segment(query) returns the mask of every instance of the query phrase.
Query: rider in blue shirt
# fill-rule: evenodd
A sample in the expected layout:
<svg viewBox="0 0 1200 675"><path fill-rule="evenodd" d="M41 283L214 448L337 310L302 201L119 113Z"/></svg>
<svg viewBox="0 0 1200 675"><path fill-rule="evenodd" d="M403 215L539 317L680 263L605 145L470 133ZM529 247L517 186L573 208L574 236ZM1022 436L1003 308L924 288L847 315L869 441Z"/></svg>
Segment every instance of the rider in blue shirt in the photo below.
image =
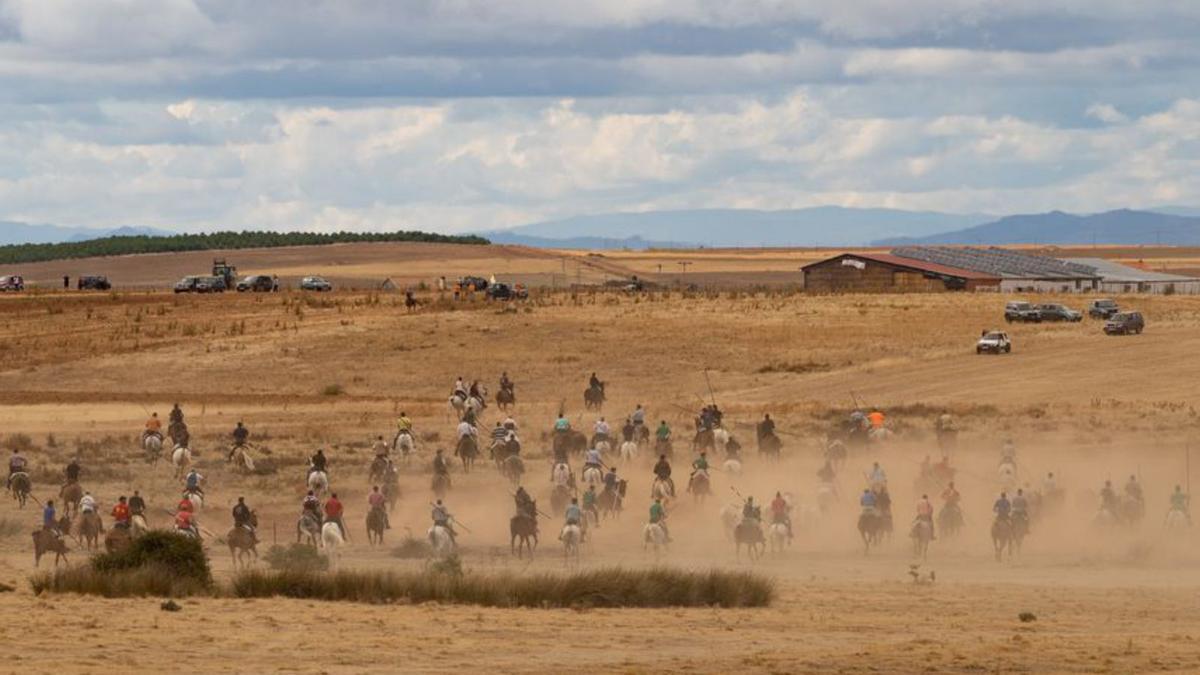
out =
<svg viewBox="0 0 1200 675"><path fill-rule="evenodd" d="M860 499L860 505L865 509L874 509L876 505L876 497L873 491L872 492L869 488L864 490L862 497Z"/></svg>
<svg viewBox="0 0 1200 675"><path fill-rule="evenodd" d="M1005 492L1001 492L999 499L994 504L993 510L998 518L1007 520L1011 512L1011 504Z"/></svg>

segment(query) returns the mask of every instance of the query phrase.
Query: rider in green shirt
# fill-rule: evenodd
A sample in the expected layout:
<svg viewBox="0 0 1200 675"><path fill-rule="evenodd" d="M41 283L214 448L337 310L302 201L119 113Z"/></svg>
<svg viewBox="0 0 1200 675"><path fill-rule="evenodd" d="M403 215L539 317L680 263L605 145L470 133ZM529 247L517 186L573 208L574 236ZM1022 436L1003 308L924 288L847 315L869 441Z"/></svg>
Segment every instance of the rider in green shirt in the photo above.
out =
<svg viewBox="0 0 1200 675"><path fill-rule="evenodd" d="M594 485L589 485L588 490L583 493L583 512L590 512L593 516L597 529L600 525L600 520L596 501L597 497Z"/></svg>
<svg viewBox="0 0 1200 675"><path fill-rule="evenodd" d="M650 508L650 524L656 524L662 528L667 541L671 541L665 521L666 517L666 511L660 499L656 499Z"/></svg>
<svg viewBox="0 0 1200 675"><path fill-rule="evenodd" d="M656 431L656 438L660 441L664 441L669 439L671 435L671 431L664 419L660 424Z"/></svg>
<svg viewBox="0 0 1200 675"><path fill-rule="evenodd" d="M703 471L707 472L709 468L709 464L707 460L706 453L702 452L698 458L692 462L693 475L698 472Z"/></svg>
<svg viewBox="0 0 1200 675"><path fill-rule="evenodd" d="M1181 486L1176 485L1175 490L1170 496L1170 500L1171 510L1183 513L1187 518L1189 525L1191 524L1190 514L1188 509L1189 503L1189 495L1183 492Z"/></svg>

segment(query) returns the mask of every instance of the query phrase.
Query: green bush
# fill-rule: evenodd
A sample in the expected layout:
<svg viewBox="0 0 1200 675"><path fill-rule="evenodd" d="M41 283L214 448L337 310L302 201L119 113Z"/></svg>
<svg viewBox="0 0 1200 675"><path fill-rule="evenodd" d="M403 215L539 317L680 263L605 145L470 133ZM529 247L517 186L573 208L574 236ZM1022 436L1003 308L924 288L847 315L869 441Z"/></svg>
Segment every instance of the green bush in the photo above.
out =
<svg viewBox="0 0 1200 675"><path fill-rule="evenodd" d="M94 571L102 573L136 569L154 566L169 570L171 575L192 580L204 586L212 585L211 571L200 540L163 530L153 530L133 540L127 548L121 551L101 554L92 558L91 566Z"/></svg>
<svg viewBox="0 0 1200 675"><path fill-rule="evenodd" d="M311 546L303 544L293 544L289 547L277 546L272 546L263 558L273 570L299 572L318 572L327 570L329 565L328 558Z"/></svg>

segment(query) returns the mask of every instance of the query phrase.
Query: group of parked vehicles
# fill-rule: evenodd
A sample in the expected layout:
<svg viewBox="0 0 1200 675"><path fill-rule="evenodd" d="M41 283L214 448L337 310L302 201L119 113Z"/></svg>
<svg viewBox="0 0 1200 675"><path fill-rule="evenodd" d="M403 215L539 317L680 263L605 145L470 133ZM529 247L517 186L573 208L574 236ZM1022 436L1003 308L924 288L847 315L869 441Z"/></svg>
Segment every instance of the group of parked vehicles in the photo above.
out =
<svg viewBox="0 0 1200 675"><path fill-rule="evenodd" d="M1129 310L1122 311L1114 299L1097 299L1091 301L1086 311L1090 318L1104 321L1103 330L1106 335L1120 335L1141 334L1146 324L1141 311ZM1082 322L1083 313L1056 303L1034 304L1024 301L1010 301L1006 304L1004 313L1005 321L1009 323L1017 322L1040 323L1048 321ZM991 353L1009 353L1013 350L1010 336L1004 331L992 330L983 332L976 344L976 354Z"/></svg>

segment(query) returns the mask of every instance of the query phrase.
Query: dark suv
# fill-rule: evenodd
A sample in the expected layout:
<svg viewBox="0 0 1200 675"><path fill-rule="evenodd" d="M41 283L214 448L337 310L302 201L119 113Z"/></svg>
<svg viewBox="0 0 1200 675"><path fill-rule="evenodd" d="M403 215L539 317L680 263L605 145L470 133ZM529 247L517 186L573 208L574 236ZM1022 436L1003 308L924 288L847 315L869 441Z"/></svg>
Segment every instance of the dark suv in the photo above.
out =
<svg viewBox="0 0 1200 675"><path fill-rule="evenodd" d="M265 275L253 275L243 279L237 284L236 289L239 292L271 292L279 290L277 284L273 277Z"/></svg>
<svg viewBox="0 0 1200 675"><path fill-rule="evenodd" d="M1143 332L1145 324L1144 319L1141 313L1137 311L1126 311L1124 312L1119 312L1109 317L1104 326L1104 332L1109 335L1117 335L1140 334Z"/></svg>
<svg viewBox="0 0 1200 675"><path fill-rule="evenodd" d="M526 299L528 296L528 291L520 284L513 286L507 283L499 282L488 286L486 293L489 298L495 300L513 300Z"/></svg>
<svg viewBox="0 0 1200 675"><path fill-rule="evenodd" d="M1021 301L1011 301L1006 303L1005 310L1005 320L1010 323L1015 321L1020 322L1041 322L1041 316L1037 309L1029 302Z"/></svg>
<svg viewBox="0 0 1200 675"><path fill-rule="evenodd" d="M1041 321L1055 321L1078 322L1082 320L1082 313L1070 309L1060 304L1042 304L1037 306L1037 310Z"/></svg>
<svg viewBox="0 0 1200 675"><path fill-rule="evenodd" d="M81 276L77 281L77 286L78 290L98 290L102 291L111 290L112 286L107 277L91 275L89 276Z"/></svg>
<svg viewBox="0 0 1200 675"><path fill-rule="evenodd" d="M1088 310L1089 317L1096 319L1106 319L1118 313L1119 309L1116 301L1109 299L1098 299L1092 301Z"/></svg>
<svg viewBox="0 0 1200 675"><path fill-rule="evenodd" d="M212 276L190 276L184 278L177 283L174 288L174 293L222 293L226 291L226 286L223 278Z"/></svg>

